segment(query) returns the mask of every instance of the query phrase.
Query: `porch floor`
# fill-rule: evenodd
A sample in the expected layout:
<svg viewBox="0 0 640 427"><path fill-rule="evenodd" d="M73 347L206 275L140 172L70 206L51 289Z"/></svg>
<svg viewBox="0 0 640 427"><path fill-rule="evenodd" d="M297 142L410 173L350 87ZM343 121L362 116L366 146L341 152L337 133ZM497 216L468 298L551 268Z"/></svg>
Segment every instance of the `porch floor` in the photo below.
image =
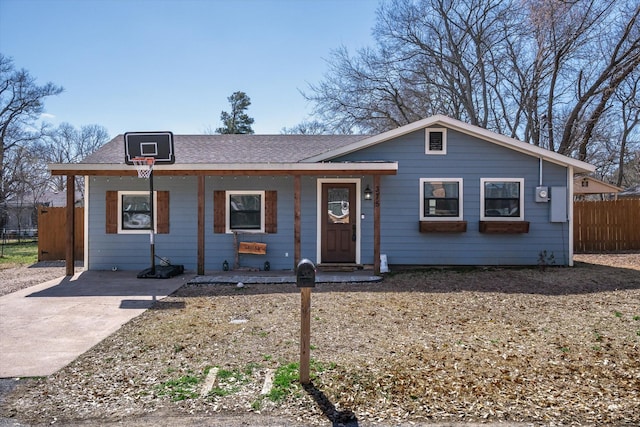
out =
<svg viewBox="0 0 640 427"><path fill-rule="evenodd" d="M196 276L187 283L192 284L212 284L216 283L229 284L236 284L240 282L245 284L296 283L296 275L292 270L272 271L249 271L238 270L234 271L216 271L206 272L205 275ZM326 272L318 271L316 274L316 283L351 283L376 282L382 280L382 276L377 276L370 270L359 270L350 272Z"/></svg>

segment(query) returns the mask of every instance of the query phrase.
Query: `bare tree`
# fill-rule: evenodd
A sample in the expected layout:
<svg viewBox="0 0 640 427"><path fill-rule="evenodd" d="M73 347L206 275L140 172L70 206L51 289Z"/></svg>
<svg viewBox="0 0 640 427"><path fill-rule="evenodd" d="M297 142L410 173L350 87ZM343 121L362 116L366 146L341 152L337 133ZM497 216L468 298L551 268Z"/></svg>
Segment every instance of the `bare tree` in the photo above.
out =
<svg viewBox="0 0 640 427"><path fill-rule="evenodd" d="M331 129L324 123L317 120L311 121L304 121L290 128L283 127L281 131L282 134L305 135L320 135L333 133Z"/></svg>
<svg viewBox="0 0 640 427"><path fill-rule="evenodd" d="M38 145L42 161L46 166L46 163L77 163L109 141L109 136L106 128L102 126L94 124L82 126L78 129L67 123L62 123L58 127L47 132ZM55 176L50 179L50 187L56 191L63 191L66 187L66 181L64 177L60 176ZM84 191L81 180L76 187L80 192Z"/></svg>
<svg viewBox="0 0 640 427"><path fill-rule="evenodd" d="M317 104L316 112L332 125L346 122L363 130L377 132L400 126L437 113L443 113L480 126L503 127L504 114L497 114L495 92L501 89L500 67L505 60L509 31L509 27L513 20L509 1L487 0L462 1L436 0L417 2L410 0L394 0L379 7L374 34L378 48L361 49L352 57L345 48L334 50L324 82L311 86L312 94L304 95Z"/></svg>
<svg viewBox="0 0 640 427"><path fill-rule="evenodd" d="M4 183L8 196L2 206L2 217L1 226L6 228L8 220L12 225L10 226L20 232L26 228L31 227L36 223L37 211L37 204L46 190L48 181L48 172L39 152L31 147L16 146L6 154L6 176L12 178Z"/></svg>
<svg viewBox="0 0 640 427"><path fill-rule="evenodd" d="M25 147L38 140L46 129L45 125L37 126L37 121L44 110L44 99L49 96L57 95L63 91L62 87L57 86L50 82L41 86L36 83L36 79L23 69L17 70L14 66L12 60L0 54L0 175L2 179L0 191L0 203L4 203L9 196L12 184L17 179L5 171L7 153L20 147Z"/></svg>
<svg viewBox="0 0 640 427"><path fill-rule="evenodd" d="M639 171L633 168L625 174L625 168L626 164L633 164L634 160L638 163L638 155L640 152L640 72L636 71L634 79L626 82L618 88L615 97L619 106L621 128L619 154L617 163L618 169L616 173L616 186L630 185L640 181Z"/></svg>
<svg viewBox="0 0 640 427"><path fill-rule="evenodd" d="M579 160L587 160L587 150L593 135L594 130L610 103L611 98L619 87L640 64L640 4L636 4L634 8L616 8L616 15L604 17L598 12L597 17L606 27L609 31L609 37L601 37L594 43L590 44L591 49L596 48L596 56L592 50L582 63L576 79L576 101L570 110L563 128L562 137L557 151L563 154L568 154L577 148ZM596 58L603 58L599 62Z"/></svg>
<svg viewBox="0 0 640 427"><path fill-rule="evenodd" d="M329 68L322 82L311 86L305 97L316 104L315 113L331 127L345 124L359 130L378 132L399 126L439 112L583 160L611 158L603 155L606 150L619 152L611 126L610 113L618 87L629 81L640 64L640 6L637 1L627 0L389 0L379 7L374 29L375 47L359 49L352 56L344 47L334 51L328 62Z"/></svg>

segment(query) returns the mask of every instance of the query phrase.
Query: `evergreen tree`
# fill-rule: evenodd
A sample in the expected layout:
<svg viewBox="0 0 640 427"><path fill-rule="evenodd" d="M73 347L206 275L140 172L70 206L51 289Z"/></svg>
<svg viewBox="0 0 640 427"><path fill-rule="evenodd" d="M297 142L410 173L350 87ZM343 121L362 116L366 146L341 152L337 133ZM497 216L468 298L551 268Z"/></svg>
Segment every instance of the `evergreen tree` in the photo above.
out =
<svg viewBox="0 0 640 427"><path fill-rule="evenodd" d="M231 112L222 111L220 118L223 124L223 126L216 129L216 133L223 134L253 134L254 132L251 126L254 122L254 119L248 116L245 112L251 104L250 98L243 91L237 91L227 98L231 105Z"/></svg>

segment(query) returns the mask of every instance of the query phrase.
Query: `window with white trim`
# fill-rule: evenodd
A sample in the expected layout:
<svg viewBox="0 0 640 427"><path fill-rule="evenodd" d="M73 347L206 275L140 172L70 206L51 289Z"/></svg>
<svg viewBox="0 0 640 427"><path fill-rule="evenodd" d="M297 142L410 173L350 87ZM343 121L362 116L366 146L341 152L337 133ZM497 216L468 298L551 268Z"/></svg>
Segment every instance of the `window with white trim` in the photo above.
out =
<svg viewBox="0 0 640 427"><path fill-rule="evenodd" d="M481 178L481 220L524 220L524 191L523 193L524 182L524 178Z"/></svg>
<svg viewBox="0 0 640 427"><path fill-rule="evenodd" d="M241 231L248 232L265 232L265 191L226 191L227 216L226 220L227 228L227 232Z"/></svg>
<svg viewBox="0 0 640 427"><path fill-rule="evenodd" d="M463 219L463 182L462 178L420 178L420 220L448 220L450 221Z"/></svg>
<svg viewBox="0 0 640 427"><path fill-rule="evenodd" d="M118 191L118 233L128 234L141 234L149 232L151 225L151 211L150 196L148 191ZM157 193L154 191L154 218L157 218ZM157 232L157 221L155 221L154 228L154 232Z"/></svg>
<svg viewBox="0 0 640 427"><path fill-rule="evenodd" d="M425 153L428 154L444 155L447 151L447 128L425 128Z"/></svg>

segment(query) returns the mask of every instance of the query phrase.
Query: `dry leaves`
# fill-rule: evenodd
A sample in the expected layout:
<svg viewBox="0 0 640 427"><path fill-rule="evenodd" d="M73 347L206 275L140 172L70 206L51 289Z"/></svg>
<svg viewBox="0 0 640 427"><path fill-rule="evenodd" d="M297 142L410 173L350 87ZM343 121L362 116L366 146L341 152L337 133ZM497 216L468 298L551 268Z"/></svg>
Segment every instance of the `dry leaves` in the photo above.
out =
<svg viewBox="0 0 640 427"><path fill-rule="evenodd" d="M623 257L579 256L582 262L612 262L617 268L581 263L574 268L552 268L543 273L535 269L486 269L432 270L394 274L381 283L321 285L312 292L312 358L324 367L308 391L296 385L290 394L276 404L260 394L265 372L298 360L300 295L293 285L251 285L241 289L225 285L187 286L134 320L60 372L48 378L23 384L4 404L1 413L36 423L55 420L114 419L153 413L188 414L261 412L317 424L353 417L365 423L449 421L522 421L531 423L636 425L640 423L640 256L632 254ZM228 393L175 401L159 392L158 386L181 378L202 376L209 365L238 373Z"/></svg>

